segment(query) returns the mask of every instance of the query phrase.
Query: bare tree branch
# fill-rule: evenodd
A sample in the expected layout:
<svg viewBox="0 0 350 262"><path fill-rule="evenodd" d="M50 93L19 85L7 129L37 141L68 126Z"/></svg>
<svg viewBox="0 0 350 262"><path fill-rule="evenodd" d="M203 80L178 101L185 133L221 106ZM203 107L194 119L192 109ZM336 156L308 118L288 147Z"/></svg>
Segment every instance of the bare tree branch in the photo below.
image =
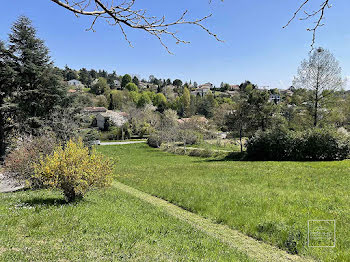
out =
<svg viewBox="0 0 350 262"><path fill-rule="evenodd" d="M129 40L125 31L125 27L136 29L140 29L150 34L158 39L162 46L166 49L168 53L171 53L163 39L167 36L173 39L177 44L182 43L187 44L188 42L177 36L177 31L172 30L173 27L179 25L194 25L199 27L213 37L218 41L223 42L218 36L207 28L204 24L202 23L213 15L210 14L198 19L190 20L186 20L187 10L183 12L179 18L169 23L164 16L160 17L148 16L146 10L133 8L136 0L124 0L119 4L114 4L115 0L49 0L68 10L78 16L80 15L93 17L93 20L88 30L94 31L94 27L98 19L103 19L110 25L119 27L126 41L132 46L131 41Z"/></svg>
<svg viewBox="0 0 350 262"><path fill-rule="evenodd" d="M325 0L321 3L320 8L311 12L308 12L304 10L307 4L314 0L303 0L302 4L301 4L295 12L292 17L288 22L283 28L285 28L289 26L296 18L299 14L303 11L303 12L305 16L298 19L301 20L309 20L313 18L317 18L314 22L315 26L311 27L306 30L312 32L313 37L312 35L311 52L312 50L313 52L316 39L316 32L318 28L323 26L324 25L322 22L324 19L325 12L327 8L331 8L330 0Z"/></svg>

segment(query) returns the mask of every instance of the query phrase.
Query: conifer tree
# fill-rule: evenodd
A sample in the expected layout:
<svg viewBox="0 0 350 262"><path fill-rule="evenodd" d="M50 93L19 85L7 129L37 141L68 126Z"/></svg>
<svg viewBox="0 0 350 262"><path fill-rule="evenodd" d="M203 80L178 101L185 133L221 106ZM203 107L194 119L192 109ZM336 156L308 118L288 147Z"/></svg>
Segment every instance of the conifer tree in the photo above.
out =
<svg viewBox="0 0 350 262"><path fill-rule="evenodd" d="M13 69L16 73L16 79L17 93L15 100L18 106L16 115L17 115L20 131L24 131L33 134L37 133L38 129L44 125L49 115L55 108L60 106L63 101L65 93L62 79L54 68L49 56L49 51L43 41L36 36L36 31L31 22L27 17L22 16L13 25L11 34L9 36L9 49L13 52L15 64Z"/></svg>

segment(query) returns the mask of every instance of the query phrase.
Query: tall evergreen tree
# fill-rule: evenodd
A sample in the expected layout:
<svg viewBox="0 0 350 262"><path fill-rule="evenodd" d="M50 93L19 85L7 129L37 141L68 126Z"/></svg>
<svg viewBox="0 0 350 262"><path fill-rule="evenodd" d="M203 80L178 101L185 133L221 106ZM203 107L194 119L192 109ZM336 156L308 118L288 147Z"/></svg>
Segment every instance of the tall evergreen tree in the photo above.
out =
<svg viewBox="0 0 350 262"><path fill-rule="evenodd" d="M13 25L11 34L9 36L9 49L13 52L15 64L13 69L16 73L16 79L17 93L15 100L18 105L17 117L20 124L20 131L25 131L34 134L38 128L42 127L51 112L62 103L65 92L62 79L54 68L49 56L49 52L43 41L36 36L36 31L31 22L27 17L22 16Z"/></svg>
<svg viewBox="0 0 350 262"><path fill-rule="evenodd" d="M83 84L86 86L90 86L92 81L91 76L89 74L88 70L85 68L83 68L79 70L79 79L82 83Z"/></svg>
<svg viewBox="0 0 350 262"><path fill-rule="evenodd" d="M8 134L11 128L11 122L9 121L13 106L11 98L16 86L15 81L16 77L16 73L13 68L14 68L14 62L12 53L7 49L4 43L0 40L0 160L5 153L7 141Z"/></svg>

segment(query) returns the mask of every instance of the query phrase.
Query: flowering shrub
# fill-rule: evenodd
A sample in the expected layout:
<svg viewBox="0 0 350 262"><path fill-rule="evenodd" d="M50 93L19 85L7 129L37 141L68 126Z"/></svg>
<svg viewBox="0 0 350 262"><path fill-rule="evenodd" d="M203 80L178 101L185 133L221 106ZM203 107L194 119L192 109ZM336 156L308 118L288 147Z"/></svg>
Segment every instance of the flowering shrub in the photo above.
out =
<svg viewBox="0 0 350 262"><path fill-rule="evenodd" d="M33 188L39 188L43 186L40 180L36 179L33 175L34 175L34 164L39 163L41 156L45 156L51 154L58 143L54 135L50 134L46 134L40 137L32 137L28 136L18 139L14 148L11 152L7 155L5 163L5 175L8 177L13 179L19 183L23 183L24 181Z"/></svg>
<svg viewBox="0 0 350 262"><path fill-rule="evenodd" d="M58 146L52 154L41 159L39 163L35 165L35 177L40 180L49 187L61 189L67 201L70 202L83 197L87 191L94 187L105 187L111 184L114 165L101 154L95 151L94 148L90 153L88 148L84 146L84 145L81 139L76 142L69 140L65 146L66 147Z"/></svg>

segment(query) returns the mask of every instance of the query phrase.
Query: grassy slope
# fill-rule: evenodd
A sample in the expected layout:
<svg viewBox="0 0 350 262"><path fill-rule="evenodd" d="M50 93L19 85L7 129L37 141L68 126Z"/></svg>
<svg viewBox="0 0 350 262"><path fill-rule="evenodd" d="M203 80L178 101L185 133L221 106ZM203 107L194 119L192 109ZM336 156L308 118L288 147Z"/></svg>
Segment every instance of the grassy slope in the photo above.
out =
<svg viewBox="0 0 350 262"><path fill-rule="evenodd" d="M233 140L221 140L224 141L232 141L232 143L227 143L221 142L221 144L218 144L217 141L213 140L209 141L204 141L199 144L191 145L187 147L190 147L199 148L211 150L227 150L235 152L240 152L240 145L237 143L233 143Z"/></svg>
<svg viewBox="0 0 350 262"><path fill-rule="evenodd" d="M211 236L213 236L234 249L248 255L248 257L256 261L273 262L279 261L280 262L307 262L313 262L313 260L306 259L296 255L291 255L284 251L260 241L254 239L243 234L236 230L231 229L226 225L216 223L208 219L206 219L198 215L183 209L160 198L155 197L119 182L115 181L112 185L123 191L155 206L160 208L169 214L187 223Z"/></svg>
<svg viewBox="0 0 350 262"><path fill-rule="evenodd" d="M0 261L200 261L247 261L245 257L227 246L169 215L151 205L112 188L105 191L95 191L90 193L84 201L71 205L62 204L61 196L58 192L38 191L29 191L5 194L0 194Z"/></svg>
<svg viewBox="0 0 350 262"><path fill-rule="evenodd" d="M350 261L350 215L349 202L350 182L348 177L350 173L350 161L333 162L236 162L214 161L193 157L173 155L149 148L145 145L137 145L102 147L98 149L106 154L120 159L118 170L118 180L122 182L165 199L194 212L228 225L256 238L273 244L291 252L296 251L300 254L312 256L323 260ZM329 248L306 248L307 230L307 223L308 219L335 219L337 223L337 247L333 249Z"/></svg>

